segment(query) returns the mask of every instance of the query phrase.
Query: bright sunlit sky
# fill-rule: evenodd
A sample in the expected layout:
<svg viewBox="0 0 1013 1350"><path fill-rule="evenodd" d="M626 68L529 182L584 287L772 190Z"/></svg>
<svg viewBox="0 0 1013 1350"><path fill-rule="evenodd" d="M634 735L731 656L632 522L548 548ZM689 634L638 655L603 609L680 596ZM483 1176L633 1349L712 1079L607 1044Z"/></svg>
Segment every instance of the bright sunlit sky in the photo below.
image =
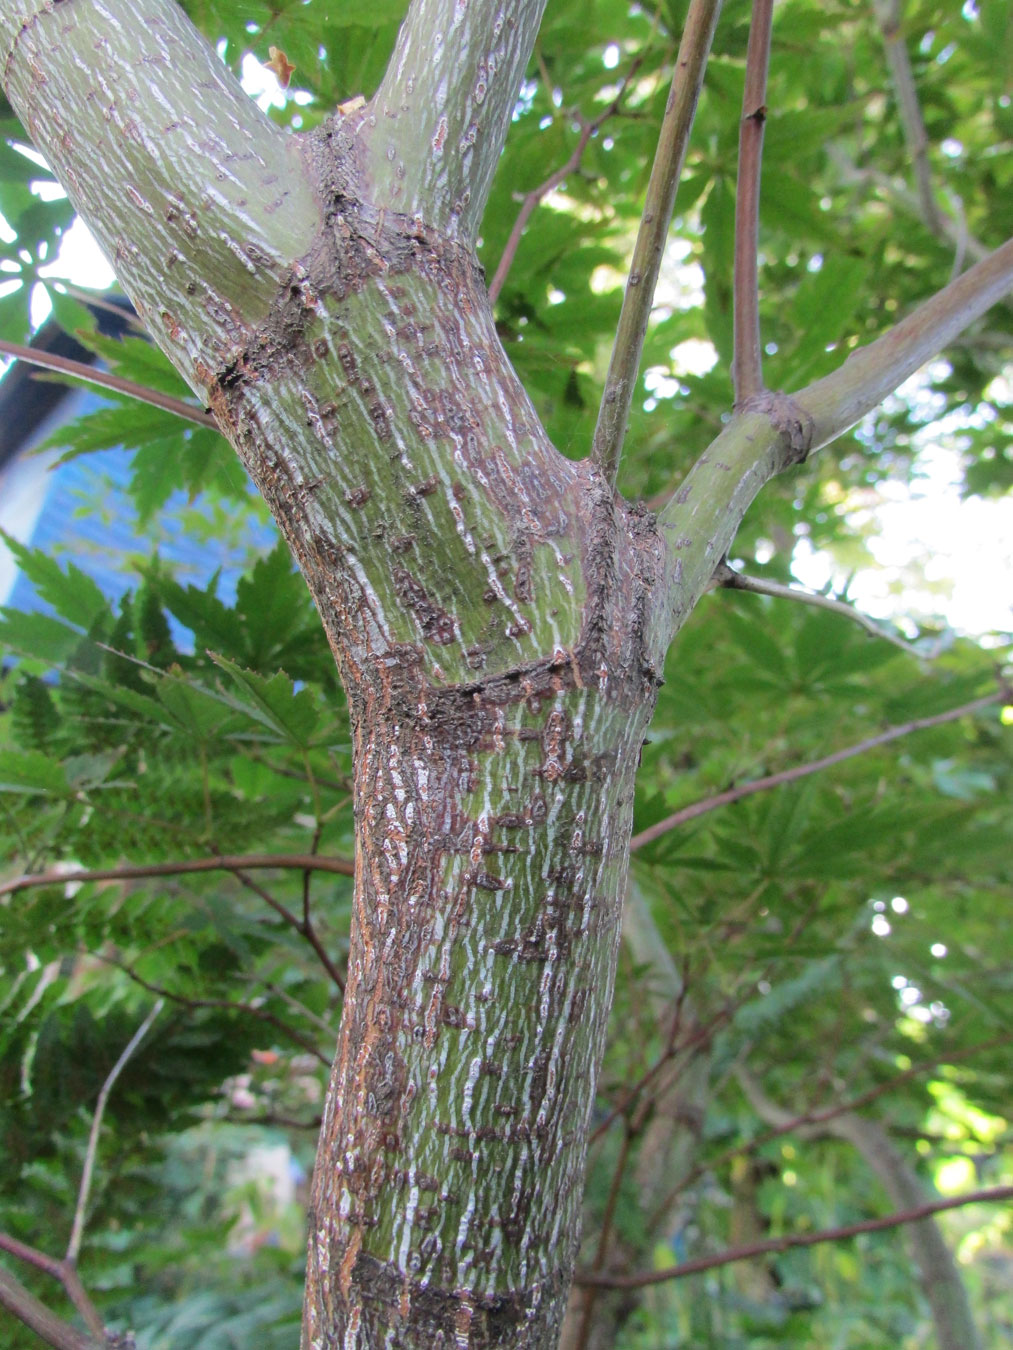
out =
<svg viewBox="0 0 1013 1350"><path fill-rule="evenodd" d="M961 429L959 417L932 426L918 436L918 476L909 483L894 481L842 503L846 518L865 528L871 522L868 546L879 567L863 568L849 580L846 570L802 539L795 545L793 570L798 582L813 589L848 587L848 597L870 616L898 621L940 618L957 630L972 634L1013 630L1013 498L998 500L959 497L960 457L954 442ZM57 259L41 270L41 276L66 279L89 288L103 289L113 283L113 272L85 226L77 220L64 237ZM647 381L649 390L662 396L672 376L694 374L710 368L717 356L710 344L693 339L673 349L671 372L651 371ZM243 65L243 85L263 108L286 101L272 72L247 53ZM690 296L701 285L695 265L680 262L685 244L674 239L661 284ZM37 286L32 301L33 323L43 323L51 306L44 288ZM916 406L923 400L924 380L915 375L899 392ZM1013 368L998 395L1013 402ZM36 190L50 198L59 191L52 182L41 182ZM310 97L298 91L292 96L301 103ZM659 290L659 303L673 302Z"/></svg>

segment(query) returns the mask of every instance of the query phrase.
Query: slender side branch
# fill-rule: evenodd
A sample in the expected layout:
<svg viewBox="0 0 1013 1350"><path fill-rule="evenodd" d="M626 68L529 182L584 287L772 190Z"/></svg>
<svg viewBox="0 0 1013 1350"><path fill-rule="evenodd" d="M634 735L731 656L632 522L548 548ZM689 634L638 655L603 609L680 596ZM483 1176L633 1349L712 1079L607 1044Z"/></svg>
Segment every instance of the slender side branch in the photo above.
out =
<svg viewBox="0 0 1013 1350"><path fill-rule="evenodd" d="M147 980L131 967L109 954L94 952L93 956L120 970L132 981L149 992L188 1010L203 1009L217 1009L244 1014L275 1028L328 1068L332 1061L311 1042L282 1020L264 1009L252 1004L226 999L190 998Z"/></svg>
<svg viewBox="0 0 1013 1350"><path fill-rule="evenodd" d="M867 167L858 168L838 146L830 145L827 149L828 156L835 165L846 183L872 186L893 205L921 219L923 215L920 198L905 185L888 175ZM937 238L953 246L956 258L962 261L965 254L976 262L985 259L991 251L979 238L969 233L965 222L940 212L932 229ZM1002 302L1008 307L1013 305L1013 297L1005 296ZM1008 345L1008 338L1003 336L1004 345Z"/></svg>
<svg viewBox="0 0 1013 1350"><path fill-rule="evenodd" d="M722 0L691 0L649 183L590 455L611 486L615 482L630 409L637 381L643 345L683 165Z"/></svg>
<svg viewBox="0 0 1013 1350"><path fill-rule="evenodd" d="M213 414L184 401L107 372L97 370L88 364L48 352L0 339L0 352L41 368L67 374L84 381L116 392L165 410L202 427L218 428Z"/></svg>
<svg viewBox="0 0 1013 1350"><path fill-rule="evenodd" d="M508 6L450 0L413 0L380 88L361 115L360 134L365 145L376 204L412 216L470 242L476 237L523 76L541 23L546 0L519 0Z"/></svg>
<svg viewBox="0 0 1013 1350"><path fill-rule="evenodd" d="M852 354L839 369L791 396L763 392L749 401L748 409L732 420L702 455L660 515L660 527L666 532L671 610L660 622L654 641L662 652L709 585L717 564L726 555L745 512L765 483L846 431L1013 288L1013 238L934 295L883 336Z"/></svg>
<svg viewBox="0 0 1013 1350"><path fill-rule="evenodd" d="M1008 691L1001 690L938 714L891 727L876 735L816 760L764 777L690 804L635 835L631 839L631 852L643 847L671 830L707 813L755 794L793 782L917 731L944 724L992 705L1008 696Z"/></svg>
<svg viewBox="0 0 1013 1350"><path fill-rule="evenodd" d="M1013 289L1013 239L1009 240L922 304L883 336L852 354L838 370L806 387L793 398L813 420L811 451L824 446L854 425L923 365Z"/></svg>
<svg viewBox="0 0 1013 1350"><path fill-rule="evenodd" d="M344 993L344 980L323 945L309 917L304 895L303 915L301 919L292 911L241 869L235 867L232 872L242 884L259 896L296 932L308 942L327 974L340 991ZM304 873L304 878L308 878L310 874L308 870Z"/></svg>
<svg viewBox="0 0 1013 1350"><path fill-rule="evenodd" d="M155 1003L124 1049L104 1081L97 1100L87 1144L78 1195L65 1260L75 1266L79 1255L102 1121L111 1090L122 1071L164 1007L164 1000L160 998Z"/></svg>
<svg viewBox="0 0 1013 1350"><path fill-rule="evenodd" d="M729 1147L697 1165L666 1194L657 1209L666 1208L697 1179L708 1172L713 1173L737 1157L752 1154L784 1134L798 1132L805 1138L810 1126L819 1126L845 1114L856 1113L882 1096L897 1091L905 1083L944 1064L961 1062L992 1049L1010 1044L1013 1036L1003 1035L969 1047L917 1063L851 1099L823 1108L814 1108L759 1133L744 1142Z"/></svg>
<svg viewBox="0 0 1013 1350"><path fill-rule="evenodd" d="M978 1203L996 1203L1013 1198L1013 1186L999 1186L927 1203L917 1207L849 1225L806 1233L773 1238L712 1254L659 1270L622 1275L589 1273L576 1275L575 1282L609 1288L631 1289L661 1283L758 1256L850 1238L866 1233L881 1231L915 1222L940 1212Z"/></svg>
<svg viewBox="0 0 1013 1350"><path fill-rule="evenodd" d="M580 119L580 134L575 148L565 163L523 198L519 211L488 289L489 301L494 304L501 291L514 260L527 222L541 201L565 181L567 177L578 170L588 143L604 123L618 112L627 88L641 62L639 57L634 60L618 94L606 108L593 120Z"/></svg>
<svg viewBox="0 0 1013 1350"><path fill-rule="evenodd" d="M307 253L321 224L321 210L300 155L300 146L257 107L174 0L133 0L128 4L55 4L50 0L6 0L0 7L0 64L6 93L19 118L110 259L141 320L193 389L204 390L208 373L236 358L244 326L265 318L280 287L288 284L293 260ZM210 156L218 167L213 196L204 192Z"/></svg>
<svg viewBox="0 0 1013 1350"><path fill-rule="evenodd" d="M874 0L874 10L883 40L908 152L911 159L920 206L925 225L935 234L940 234L942 218L933 189L931 171L927 155L929 140L922 116L910 60L903 33L899 0Z"/></svg>
<svg viewBox="0 0 1013 1350"><path fill-rule="evenodd" d="M88 882L129 880L163 876L171 876L214 871L230 871L266 869L319 871L354 877L354 863L349 860L316 855L265 854L261 855L218 855L209 858L178 860L162 863L126 865L103 869L54 870L21 876L0 884L0 897L36 887Z"/></svg>
<svg viewBox="0 0 1013 1350"><path fill-rule="evenodd" d="M771 40L773 0L754 0L747 52L742 114L740 129L736 202L733 299L734 319L734 354L732 366L736 405L740 406L763 389L759 318L758 261L759 200L764 129L766 117L766 92Z"/></svg>
<svg viewBox="0 0 1013 1350"><path fill-rule="evenodd" d="M856 623L872 635L889 642L907 654L924 660L926 655L915 647L876 623L849 604L836 598L786 585L766 579L753 577L737 572L725 563L721 563L715 571L714 578L715 586L795 601L839 614Z"/></svg>
<svg viewBox="0 0 1013 1350"><path fill-rule="evenodd" d="M78 1330L55 1314L11 1274L0 1266L0 1305L36 1334L55 1350L106 1350L107 1342L104 1336L99 1340Z"/></svg>

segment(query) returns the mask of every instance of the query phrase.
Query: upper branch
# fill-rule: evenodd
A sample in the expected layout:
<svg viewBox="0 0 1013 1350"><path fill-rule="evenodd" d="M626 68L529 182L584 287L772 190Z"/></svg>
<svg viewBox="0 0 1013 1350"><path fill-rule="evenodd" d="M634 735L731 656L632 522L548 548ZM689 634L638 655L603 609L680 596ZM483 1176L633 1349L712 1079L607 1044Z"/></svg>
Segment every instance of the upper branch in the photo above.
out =
<svg viewBox="0 0 1013 1350"><path fill-rule="evenodd" d="M1013 288L1013 243L1012 239L946 286L877 340L854 352L839 369L791 396L766 393L750 399L744 412L732 420L702 455L661 514L660 522L666 536L670 587L665 602L669 611L660 617L656 642L664 649L710 583L715 569L731 545L746 510L768 480L845 432Z"/></svg>
<svg viewBox="0 0 1013 1350"><path fill-rule="evenodd" d="M722 0L691 0L649 183L590 454L611 485L615 483L630 407L636 386L643 346L681 173Z"/></svg>
<svg viewBox="0 0 1013 1350"><path fill-rule="evenodd" d="M245 323L262 319L295 259L305 252L319 224L319 210L298 157L297 142L258 109L173 0L138 0L111 6L88 0L57 4L52 0L0 0L0 71L11 104L106 253L149 330L195 389L203 387L202 366L220 367L236 357Z"/></svg>
<svg viewBox="0 0 1013 1350"><path fill-rule="evenodd" d="M882 37L903 127L905 140L912 163L924 222L933 233L939 234L943 219L936 200L928 156L929 141L921 111L902 26L900 0L875 0L874 7Z"/></svg>
<svg viewBox="0 0 1013 1350"><path fill-rule="evenodd" d="M377 204L413 216L470 242L476 236L514 108L520 83L536 38L546 0L518 0L507 7L482 0L413 0L382 84L365 111L360 133L366 145L368 188Z"/></svg>
<svg viewBox="0 0 1013 1350"><path fill-rule="evenodd" d="M735 228L734 277L734 349L733 372L736 406L763 390L758 297L758 238L760 181L766 107L766 92L771 36L773 0L754 0L748 45L739 146Z"/></svg>

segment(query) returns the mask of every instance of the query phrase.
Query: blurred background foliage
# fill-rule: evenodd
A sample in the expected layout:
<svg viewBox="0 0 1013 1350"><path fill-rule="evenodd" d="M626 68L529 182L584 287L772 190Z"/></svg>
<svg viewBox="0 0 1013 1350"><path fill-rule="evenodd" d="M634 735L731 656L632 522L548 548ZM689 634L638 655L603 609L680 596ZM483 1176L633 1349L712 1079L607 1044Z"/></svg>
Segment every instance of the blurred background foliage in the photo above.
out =
<svg viewBox="0 0 1013 1350"><path fill-rule="evenodd" d="M340 1008L352 880L296 867L173 873L172 864L229 855L352 856L351 737L343 696L308 596L223 440L151 407L116 397L53 435L65 458L125 445L134 463L122 490L97 476L80 512L99 518L133 510L151 546L121 554L117 594L97 582L84 549L57 557L12 544L36 600L0 623L0 1230L57 1256L66 1246L95 1099L113 1064L157 997L166 1005L118 1081L105 1119L80 1268L104 1318L147 1350L296 1346L301 1293L302 1208ZM1011 1093L1013 711L1002 700L712 811L635 848L630 915L590 1154L583 1266L645 1271L760 1237L836 1227L896 1208L869 1152L846 1133L777 1125L834 1108L872 1123L929 1198L1013 1180ZM782 0L775 11L761 227L761 306L769 384L789 390L828 371L1005 235L1013 216L1013 14L1005 0L915 0L902 6L901 36L919 92L934 213L927 219L875 9L863 0ZM489 277L512 255L497 306L500 334L557 447L572 458L587 453L685 3L551 0L483 225L481 256ZM908 654L825 610L723 590L706 597L672 651L640 774L635 835L684 807L998 691L1010 632L960 634L960 616L905 611L903 593L926 584L915 558L896 577ZM742 526L732 562L784 583L802 555L820 554L835 579L871 566L882 500L913 479L934 492L933 454L946 450L966 495L1000 498L1013 484L1011 308L998 306L904 391L825 453L767 488ZM749 4L729 0L722 15L681 188L620 479L625 493L649 502L669 491L728 415L735 160ZM626 1299L603 1294L583 1303L589 1346L918 1347L934 1344L932 1318L903 1229L723 1267ZM190 0L184 7L280 122L306 131L341 101L374 89L395 39L404 0ZM102 338L82 292L51 273L72 213L7 111L0 127L0 338L24 343L45 309L120 375L185 398L179 378L143 337ZM986 1347L1008 1344L1013 1331L1011 1214L978 1205L939 1216ZM159 551L168 519L196 542L227 538L238 586L198 585ZM112 869L159 864L164 874L2 890L2 881L49 869ZM521 202L564 166L596 118L579 163L512 238ZM296 67L287 98L262 73L273 45ZM73 1316L52 1280L11 1265L54 1309ZM5 1319L0 1340L14 1350L35 1342Z"/></svg>

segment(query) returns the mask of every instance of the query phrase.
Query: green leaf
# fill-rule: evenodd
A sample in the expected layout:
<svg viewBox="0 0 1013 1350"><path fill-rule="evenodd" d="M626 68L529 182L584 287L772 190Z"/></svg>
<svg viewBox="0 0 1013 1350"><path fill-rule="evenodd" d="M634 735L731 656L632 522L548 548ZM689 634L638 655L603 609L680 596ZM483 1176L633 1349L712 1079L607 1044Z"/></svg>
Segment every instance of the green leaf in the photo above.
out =
<svg viewBox="0 0 1013 1350"><path fill-rule="evenodd" d="M295 691L291 680L281 670L269 680L253 671L245 670L223 656L209 653L215 663L229 675L245 697L232 701L234 705L275 733L279 738L304 750L308 748L319 720L318 710L312 695L306 690Z"/></svg>
<svg viewBox="0 0 1013 1350"><path fill-rule="evenodd" d="M39 751L7 749L0 747L0 792L34 793L65 797L71 790L66 771L60 763Z"/></svg>
<svg viewBox="0 0 1013 1350"><path fill-rule="evenodd" d="M1 530L0 535L8 549L13 553L21 569L37 590L41 598L53 607L59 614L87 631L99 615L109 611L108 601L96 582L71 562L62 567L54 560L42 552L24 545Z"/></svg>

